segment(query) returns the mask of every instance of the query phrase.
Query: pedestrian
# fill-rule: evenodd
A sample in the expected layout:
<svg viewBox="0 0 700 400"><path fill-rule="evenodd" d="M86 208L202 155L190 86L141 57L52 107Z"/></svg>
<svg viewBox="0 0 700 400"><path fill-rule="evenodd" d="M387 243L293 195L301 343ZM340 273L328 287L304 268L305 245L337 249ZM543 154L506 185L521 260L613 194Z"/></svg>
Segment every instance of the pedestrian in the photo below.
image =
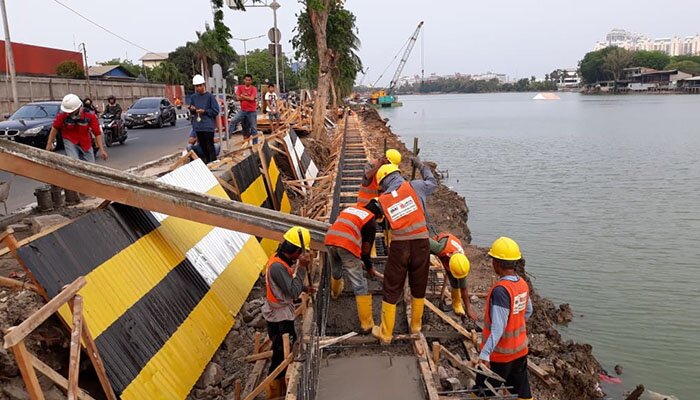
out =
<svg viewBox="0 0 700 400"><path fill-rule="evenodd" d="M364 206L351 206L342 210L327 232L324 243L327 248L331 266L331 295L333 299L338 299L344 287L343 271L346 271L355 296L361 333L366 334L370 333L374 324L372 313L372 297L368 290L368 283L364 274L363 269L367 270L369 276L374 276L373 267L370 253L374 244L376 233L376 221L384 216L377 200L373 200Z"/></svg>
<svg viewBox="0 0 700 400"><path fill-rule="evenodd" d="M452 307L455 314L461 317L466 315L470 320L477 321L477 316L470 306L468 290L467 279L470 269L470 263L464 252L461 241L454 235L447 233L441 233L430 239L430 250L432 254L436 255L441 262L446 275L450 284L451 290Z"/></svg>
<svg viewBox="0 0 700 400"><path fill-rule="evenodd" d="M73 94L68 94L63 99L61 105L61 112L55 117L47 142L46 150L50 151L54 150L54 140L60 130L66 154L66 155L74 159L91 162L95 162L95 155L93 151L91 131L95 136L95 141L99 150L99 154L103 160L107 160L108 156L103 144L100 125L96 115L93 113L83 109L83 103L77 95Z"/></svg>
<svg viewBox="0 0 700 400"><path fill-rule="evenodd" d="M253 83L252 75L246 74L244 77L244 85L239 85L236 90L236 95L240 103L240 111L235 115L230 124L231 127L235 128L239 123L243 123L243 134L245 141L253 137L252 144L258 144L257 131L257 88L251 84Z"/></svg>
<svg viewBox="0 0 700 400"><path fill-rule="evenodd" d="M392 339L397 303L402 296L407 274L412 298L410 332L415 333L421 332L423 310L429 272L430 256L429 234L425 209L426 198L437 188L437 182L430 169L422 163L417 156L413 156L411 161L413 166L419 169L423 179L407 182L400 174L398 165L386 164L378 169L376 176L381 194L378 199L391 230L391 237L384 275L381 325L373 327L372 334L384 344L389 344Z"/></svg>
<svg viewBox="0 0 700 400"><path fill-rule="evenodd" d="M308 229L299 227L293 227L284 234L284 240L269 260L266 267L266 298L262 308L262 314L267 323L268 336L272 343L273 352L269 369L269 375L284 361L284 334L289 334L290 345L296 340L295 322L295 310L294 301L298 299L302 292L312 292L312 288L304 287L305 276L311 260L310 253L308 253L311 237ZM267 389L267 399L282 397L286 393L285 374L286 368L272 382Z"/></svg>
<svg viewBox="0 0 700 400"><path fill-rule="evenodd" d="M265 94L266 107L267 115L271 125L272 133L276 131L279 125L280 115L278 105L278 96L275 90L275 85L272 83L268 83L268 90Z"/></svg>
<svg viewBox="0 0 700 400"><path fill-rule="evenodd" d="M383 156L372 162L367 163L364 168L364 173L360 188L357 196L358 200L357 204L361 206L366 205L371 200L379 196L379 186L376 177L376 173L381 166L390 163L398 166L401 161L401 153L395 149L388 149Z"/></svg>
<svg viewBox="0 0 700 400"><path fill-rule="evenodd" d="M512 238L501 237L494 241L488 253L492 260L492 266L499 279L491 288L486 300L483 333L483 342L478 361L506 380L504 385L512 387L511 392L523 400L532 399L528 376L527 356L528 352L528 343L526 323L533 311L528 284L524 279L518 276L516 272L524 263L519 246ZM477 374L475 388L480 391L481 396L496 396L486 389L484 374ZM497 382L489 380L494 386Z"/></svg>
<svg viewBox="0 0 700 400"><path fill-rule="evenodd" d="M205 81L202 75L197 74L193 78L192 82L196 91L190 98L189 109L193 116L192 125L196 133L198 143L202 149L204 154L203 161L207 164L217 159L214 143L214 135L217 125L217 120L220 110L218 102L214 96L206 90Z"/></svg>

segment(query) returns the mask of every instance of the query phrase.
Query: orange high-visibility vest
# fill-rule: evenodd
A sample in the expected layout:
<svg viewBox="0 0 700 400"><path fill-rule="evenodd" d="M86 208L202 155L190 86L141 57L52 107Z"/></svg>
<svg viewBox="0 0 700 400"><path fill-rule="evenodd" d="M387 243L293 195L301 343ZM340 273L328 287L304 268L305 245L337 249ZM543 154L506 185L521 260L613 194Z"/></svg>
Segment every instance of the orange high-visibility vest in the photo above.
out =
<svg viewBox="0 0 700 400"><path fill-rule="evenodd" d="M486 303L485 318L482 335L483 339L482 350L491 332L491 319L490 312L492 291L498 286L504 287L508 292L510 299L510 311L507 323L503 334L490 356L490 361L495 362L506 363L524 356L528 354L528 341L526 329L526 321L525 317L529 295L529 289L527 284L524 279L520 278L515 282L508 280L500 280L494 284L489 292Z"/></svg>
<svg viewBox="0 0 700 400"><path fill-rule="evenodd" d="M379 186L375 175L369 185L367 186L360 185L357 197L357 206L364 206L368 204L371 200L379 196Z"/></svg>
<svg viewBox="0 0 700 400"><path fill-rule="evenodd" d="M447 238L446 244L442 252L437 255L439 257L449 257L457 253L465 254L460 240L455 236L451 234L447 233L439 233L435 238L436 241L440 242L443 238Z"/></svg>
<svg viewBox="0 0 700 400"><path fill-rule="evenodd" d="M280 303L279 299L275 296L271 288L270 279L270 268L273 264L277 262L283 265L291 277L294 274L294 270L282 259L275 253L269 260L266 266L266 299L272 303Z"/></svg>
<svg viewBox="0 0 700 400"><path fill-rule="evenodd" d="M324 244L328 246L334 246L344 248L360 259L361 254L362 240L361 230L371 219L375 218L375 215L362 207L357 206L355 207L349 207L341 211L336 220L330 227L325 237Z"/></svg>
<svg viewBox="0 0 700 400"><path fill-rule="evenodd" d="M391 192L385 193L379 196L379 202L382 207L385 216L391 227L391 240L395 241L421 239L428 239L429 235L426 220L425 213L419 197L408 181L404 182L398 189Z"/></svg>

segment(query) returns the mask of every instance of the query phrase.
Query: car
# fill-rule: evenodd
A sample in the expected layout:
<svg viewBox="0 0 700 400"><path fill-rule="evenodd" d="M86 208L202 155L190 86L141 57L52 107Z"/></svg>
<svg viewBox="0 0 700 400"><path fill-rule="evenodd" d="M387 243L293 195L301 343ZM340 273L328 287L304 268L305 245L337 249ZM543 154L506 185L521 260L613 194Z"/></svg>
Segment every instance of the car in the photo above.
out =
<svg viewBox="0 0 700 400"><path fill-rule="evenodd" d="M48 137L54 120L60 109L61 101L46 101L44 102L34 102L26 104L10 115L5 116L5 121L0 122L0 139L6 139L41 148L46 148ZM63 148L63 142L59 133L54 140L54 149Z"/></svg>
<svg viewBox="0 0 700 400"><path fill-rule="evenodd" d="M125 122L127 128L132 128L141 126L148 127L156 127L161 128L164 124L168 123L172 126L176 126L177 118L176 109L165 97L145 97L139 99L126 111Z"/></svg>

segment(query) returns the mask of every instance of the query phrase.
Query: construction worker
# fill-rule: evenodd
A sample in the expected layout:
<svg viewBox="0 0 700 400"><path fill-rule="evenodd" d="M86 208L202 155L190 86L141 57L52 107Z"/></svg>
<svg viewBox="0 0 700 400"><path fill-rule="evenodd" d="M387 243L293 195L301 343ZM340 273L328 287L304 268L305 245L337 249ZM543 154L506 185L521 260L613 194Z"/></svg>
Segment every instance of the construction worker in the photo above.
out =
<svg viewBox="0 0 700 400"><path fill-rule="evenodd" d="M516 274L516 268L523 264L522 257L518 244L509 237L501 237L494 241L488 254L492 259L492 265L499 279L491 288L486 301L483 331L483 345L478 360L504 379L506 385L514 388L510 391L522 400L532 399L528 378L527 356L528 352L528 341L526 329L526 321L532 313L532 305L527 282ZM480 396L493 396L485 387L485 376L477 374L475 389L481 389Z"/></svg>
<svg viewBox="0 0 700 400"><path fill-rule="evenodd" d="M365 166L363 178L358 194L358 205L363 206L367 204L371 200L378 197L379 193L379 189L376 177L376 173L381 166L387 164L393 164L397 166L400 164L402 157L400 152L395 149L388 149L384 156Z"/></svg>
<svg viewBox="0 0 700 400"><path fill-rule="evenodd" d="M423 179L407 182L400 174L398 165L387 164L379 168L376 176L381 194L378 199L385 217L392 231L388 255L384 273L381 325L373 327L372 334L384 344L389 344L392 339L396 310L396 304L402 296L407 274L412 297L410 333L417 333L421 331L425 295L429 273L430 249L425 203L426 199L437 187L437 182L430 169L421 163L420 159L414 155L411 160L414 167L419 168Z"/></svg>
<svg viewBox="0 0 700 400"><path fill-rule="evenodd" d="M284 240L269 260L266 267L266 298L262 308L262 313L267 323L268 336L272 343L272 355L269 373L273 372L284 360L283 334L289 334L290 344L296 340L295 322L295 308L293 302L304 292L310 292L312 288L304 287L305 276L311 260L310 253L303 251L308 250L311 238L309 230L301 227L293 227L284 234ZM282 371L267 388L268 399L283 396L286 392L285 371Z"/></svg>
<svg viewBox="0 0 700 400"><path fill-rule="evenodd" d="M464 252L461 242L456 236L448 233L441 233L430 239L430 247L431 253L437 256L441 262L450 284L451 288L452 307L455 314L461 317L466 316L473 321L477 320L477 315L470 307L467 283L467 276L470 270L470 263Z"/></svg>
<svg viewBox="0 0 700 400"><path fill-rule="evenodd" d="M332 270L331 283L331 297L336 300L344 289L343 270L347 272L355 297L362 334L370 333L374 324L372 314L372 297L368 292L368 283L363 272L363 265L368 271L368 275L373 276L373 268L370 254L376 235L376 220L383 216L381 208L377 200L373 199L363 207L358 205L346 208L340 212L336 220L330 227L326 235L324 243L328 250Z"/></svg>

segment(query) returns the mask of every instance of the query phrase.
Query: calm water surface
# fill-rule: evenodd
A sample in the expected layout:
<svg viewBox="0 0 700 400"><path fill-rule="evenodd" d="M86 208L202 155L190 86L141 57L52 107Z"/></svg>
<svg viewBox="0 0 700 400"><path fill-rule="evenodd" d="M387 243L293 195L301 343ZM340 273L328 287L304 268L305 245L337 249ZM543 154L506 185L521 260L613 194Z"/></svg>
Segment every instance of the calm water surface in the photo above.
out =
<svg viewBox="0 0 700 400"><path fill-rule="evenodd" d="M556 302L570 302L577 317L563 334L593 345L595 355L610 372L617 362L625 367L623 378L629 388L640 382L653 391L675 395L682 399L700 399L700 153L700 96L640 96L598 97L564 93L559 101L533 101L533 94L402 96L404 107L382 111L395 132L404 137L407 144L414 135L420 138L421 156L437 161L440 169L449 169L450 179L445 183L464 195L470 208L469 221L475 244L486 246L502 234L518 240L540 292Z"/></svg>

